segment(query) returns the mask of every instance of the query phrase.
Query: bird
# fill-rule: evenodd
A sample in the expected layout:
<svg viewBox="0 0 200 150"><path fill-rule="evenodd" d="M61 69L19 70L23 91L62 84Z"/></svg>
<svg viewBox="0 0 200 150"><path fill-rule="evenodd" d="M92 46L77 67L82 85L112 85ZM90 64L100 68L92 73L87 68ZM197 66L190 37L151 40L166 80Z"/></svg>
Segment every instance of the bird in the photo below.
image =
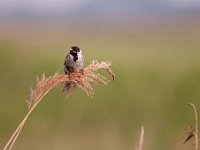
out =
<svg viewBox="0 0 200 150"><path fill-rule="evenodd" d="M64 62L64 72L67 76L68 74L70 79L70 74L74 72L76 72L83 71L84 57L82 51L79 47L75 46L72 46L70 49L69 54L67 54L67 55ZM69 81L70 82L66 82L63 89L63 92L70 92L74 90L76 86L74 83Z"/></svg>

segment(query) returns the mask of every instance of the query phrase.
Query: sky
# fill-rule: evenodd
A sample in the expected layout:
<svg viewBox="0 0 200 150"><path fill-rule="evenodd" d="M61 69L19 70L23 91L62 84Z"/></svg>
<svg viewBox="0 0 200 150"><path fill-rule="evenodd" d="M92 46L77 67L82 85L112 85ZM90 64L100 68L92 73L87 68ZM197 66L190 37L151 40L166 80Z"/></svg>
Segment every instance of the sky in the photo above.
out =
<svg viewBox="0 0 200 150"><path fill-rule="evenodd" d="M91 14L97 10L107 10L112 11L112 8L115 8L122 11L119 13L133 12L144 12L149 13L149 11L155 11L159 10L159 14L163 10L167 11L176 10L186 11L190 10L191 11L200 9L200 0L125 0L72 0L0 0L0 16L8 15L12 15L18 13L29 13L37 15L38 14L67 14L81 12L81 13L88 12Z"/></svg>

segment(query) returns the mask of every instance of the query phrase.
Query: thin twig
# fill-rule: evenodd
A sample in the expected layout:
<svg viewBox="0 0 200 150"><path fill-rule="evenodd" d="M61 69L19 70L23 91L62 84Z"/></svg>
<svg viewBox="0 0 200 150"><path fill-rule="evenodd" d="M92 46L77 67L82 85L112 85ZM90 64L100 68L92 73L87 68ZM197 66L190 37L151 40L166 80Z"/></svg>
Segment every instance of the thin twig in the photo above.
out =
<svg viewBox="0 0 200 150"><path fill-rule="evenodd" d="M142 150L143 143L144 139L144 128L145 127L141 126L141 130L139 142L137 148L136 146L136 150Z"/></svg>

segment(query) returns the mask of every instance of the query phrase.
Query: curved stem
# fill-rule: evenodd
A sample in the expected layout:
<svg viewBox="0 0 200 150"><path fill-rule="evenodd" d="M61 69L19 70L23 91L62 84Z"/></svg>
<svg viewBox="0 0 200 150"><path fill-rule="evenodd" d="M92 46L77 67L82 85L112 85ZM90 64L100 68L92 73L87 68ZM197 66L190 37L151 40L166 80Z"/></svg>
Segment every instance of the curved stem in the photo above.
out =
<svg viewBox="0 0 200 150"><path fill-rule="evenodd" d="M194 133L195 141L195 150L198 150L198 115L195 105L192 103L187 104L192 107L194 112L195 118L195 135Z"/></svg>

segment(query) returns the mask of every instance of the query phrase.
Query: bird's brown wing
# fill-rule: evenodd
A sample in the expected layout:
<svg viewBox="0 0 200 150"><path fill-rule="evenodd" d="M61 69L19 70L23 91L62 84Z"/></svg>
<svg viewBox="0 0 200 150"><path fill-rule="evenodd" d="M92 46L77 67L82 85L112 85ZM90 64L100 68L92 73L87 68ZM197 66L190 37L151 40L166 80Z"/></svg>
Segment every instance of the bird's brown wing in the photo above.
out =
<svg viewBox="0 0 200 150"><path fill-rule="evenodd" d="M69 53L65 58L64 62L64 66L67 66L67 60L68 62L67 58L69 57Z"/></svg>

